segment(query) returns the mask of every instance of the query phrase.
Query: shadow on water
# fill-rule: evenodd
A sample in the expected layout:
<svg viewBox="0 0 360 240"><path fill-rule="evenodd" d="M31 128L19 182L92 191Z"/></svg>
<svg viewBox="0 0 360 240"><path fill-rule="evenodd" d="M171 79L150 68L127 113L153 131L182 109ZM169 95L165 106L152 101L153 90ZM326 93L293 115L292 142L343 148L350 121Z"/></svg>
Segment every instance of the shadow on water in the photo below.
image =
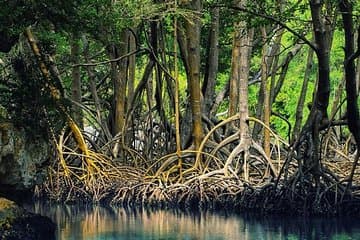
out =
<svg viewBox="0 0 360 240"><path fill-rule="evenodd" d="M309 218L274 216L255 216L246 214L238 215L227 213L219 213L201 212L193 213L174 210L128 209L117 207L108 207L92 205L59 205L41 202L37 202L25 205L28 210L48 216L57 223L57 239L61 240L84 239L90 240L117 239L123 239L146 240L150 239L165 240L195 240L206 239L211 240L234 239L288 239L292 240L303 239L360 239L360 221L354 218Z"/></svg>

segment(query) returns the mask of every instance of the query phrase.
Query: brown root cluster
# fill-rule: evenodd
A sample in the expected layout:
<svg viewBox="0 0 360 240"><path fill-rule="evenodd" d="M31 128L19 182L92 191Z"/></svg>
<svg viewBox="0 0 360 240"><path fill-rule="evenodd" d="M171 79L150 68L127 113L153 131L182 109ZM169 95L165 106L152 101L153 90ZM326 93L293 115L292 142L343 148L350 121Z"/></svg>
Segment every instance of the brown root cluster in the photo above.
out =
<svg viewBox="0 0 360 240"><path fill-rule="evenodd" d="M233 124L230 131L219 129L238 120L238 117L232 117L215 126L204 139L199 149L189 149L163 156L150 161L137 150L127 146L122 146L119 154L123 160L111 157L107 154L89 149L87 157L76 148L72 135L62 134L56 143L55 160L49 171L47 182L36 190L38 196L46 196L57 201L78 201L101 202L131 206L141 205L179 207L248 209L277 212L300 212L305 214L318 213L334 214L341 212L342 207L355 203L359 195L360 171L356 169L351 186L348 184L356 153L352 150L351 138L341 143L329 133L323 134L321 162L322 175L316 176L302 172L292 148L271 130L272 142L271 156L266 155L260 143L251 138L244 139ZM251 118L248 121L259 121Z"/></svg>

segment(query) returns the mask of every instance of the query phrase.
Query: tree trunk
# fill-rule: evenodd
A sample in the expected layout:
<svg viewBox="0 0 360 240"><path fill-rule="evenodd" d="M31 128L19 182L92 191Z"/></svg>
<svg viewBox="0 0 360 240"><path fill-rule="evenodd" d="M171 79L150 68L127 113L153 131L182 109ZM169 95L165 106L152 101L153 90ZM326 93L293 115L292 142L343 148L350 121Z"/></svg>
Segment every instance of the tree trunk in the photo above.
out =
<svg viewBox="0 0 360 240"><path fill-rule="evenodd" d="M304 73L304 78L299 98L297 105L295 122L292 135L292 140L290 141L294 142L298 137L300 132L303 119L303 113L306 96L307 91L308 87L309 78L312 66L313 66L313 56L314 50L311 48L309 48L308 53L306 65Z"/></svg>
<svg viewBox="0 0 360 240"><path fill-rule="evenodd" d="M277 71L280 67L281 69L277 82L275 83L277 84L272 85L271 88L272 93L271 94L271 105L274 101L275 102L277 96L280 92L286 77L288 71L288 67L291 61L298 52L299 52L303 45L301 44L296 44L287 54L280 66L276 66ZM272 76L274 76L278 73L276 71L272 71Z"/></svg>
<svg viewBox="0 0 360 240"><path fill-rule="evenodd" d="M105 141L109 141L111 138L111 134L108 128L107 122L102 114L103 110L98 94L97 89L95 70L93 66L86 66L86 70L88 75L89 81L90 90L91 94L94 104L96 115L95 117L97 122L101 128L105 137ZM89 50L89 43L85 35L82 37L83 47L83 53L86 64L91 62Z"/></svg>
<svg viewBox="0 0 360 240"><path fill-rule="evenodd" d="M188 83L190 95L190 104L192 112L192 120L193 126L192 130L193 138L193 142L196 150L198 149L202 140L203 135L202 122L201 99L200 76L200 33L201 23L199 17L195 17L191 19L185 19L185 27L187 47L187 65L189 68ZM190 9L199 12L201 11L201 0L191 0L190 3Z"/></svg>
<svg viewBox="0 0 360 240"><path fill-rule="evenodd" d="M357 94L359 94L360 84L360 60L359 57L357 61L356 74L356 81L357 85L356 90L357 88Z"/></svg>
<svg viewBox="0 0 360 240"><path fill-rule="evenodd" d="M340 9L342 13L344 31L345 33L345 59L344 64L346 84L347 113L348 126L351 133L353 134L359 152L360 146L360 119L357 101L356 76L356 72L355 61L356 55L359 55L360 51L356 54L354 48L353 22L352 15L352 2L347 0L342 0L339 4Z"/></svg>
<svg viewBox="0 0 360 240"><path fill-rule="evenodd" d="M267 57L266 55L267 49L266 47L267 35L265 27L262 27L261 29L263 44L262 54L261 73L261 80L262 84L261 85L263 88L259 90L263 92L264 99L262 113L265 126L270 126L270 117L271 113L270 98L270 85L268 82L268 74L269 68L267 64L267 58L269 57L274 58L271 55ZM268 128L263 128L264 132L264 150L267 157L270 157L270 133ZM277 48L277 41L275 41L274 45L276 45L271 48ZM276 50L274 51L270 51L275 53L279 51Z"/></svg>
<svg viewBox="0 0 360 240"><path fill-rule="evenodd" d="M187 148L191 144L192 136L192 130L193 122L192 118L191 107L188 101L187 101L186 105L183 107L185 107L185 111L180 120L181 124L180 128L181 142L181 148L183 149ZM186 37L184 30L183 22L178 21L178 26L176 30L177 32L177 39L179 47L179 49L181 57L185 70L187 76L190 76L190 68L188 60L188 55L187 48L188 50L188 45ZM189 79L188 81L188 86L189 84Z"/></svg>
<svg viewBox="0 0 360 240"><path fill-rule="evenodd" d="M220 90L216 97L213 105L210 111L210 116L216 115L218 109L220 105L224 100L229 93L230 84L230 80L229 80L222 90Z"/></svg>
<svg viewBox="0 0 360 240"><path fill-rule="evenodd" d="M207 54L207 61L205 69L205 73L202 91L204 98L204 113L209 113L214 102L215 89L216 77L218 70L218 63L219 51L218 47L219 41L219 11L220 13L219 7L214 7L216 8L211 9L211 15L212 19L210 29Z"/></svg>
<svg viewBox="0 0 360 240"><path fill-rule="evenodd" d="M74 102L72 106L73 118L80 128L83 128L83 115L81 106L82 102L81 80L80 71L80 66L78 66L79 62L80 51L80 47L79 40L77 36L72 36L71 39L71 60L72 64L77 65L72 68L72 75L71 94L71 98L73 102Z"/></svg>
<svg viewBox="0 0 360 240"><path fill-rule="evenodd" d="M317 88L313 104L309 115L294 149L297 150L298 158L303 164L300 163L301 171L308 174L312 174L315 178L316 183L319 183L319 178L322 173L319 154L320 150L319 127L328 121L327 112L329 101L330 85L329 52L329 46L328 33L325 27L325 20L322 14L323 2L319 0L309 0L310 5L314 35L315 43L315 51L318 61L318 75Z"/></svg>
<svg viewBox="0 0 360 240"><path fill-rule="evenodd" d="M234 115L238 113L239 90L239 69L240 59L241 37L241 27L240 23L235 23L234 26L235 31L234 29L233 45L232 49L231 68L231 75L229 87L229 108L228 115L229 117Z"/></svg>
<svg viewBox="0 0 360 240"><path fill-rule="evenodd" d="M273 36L270 44L266 44L266 39L263 40L262 62L261 67L261 81L258 98L258 102L255 117L265 122L265 110L271 113L271 107L270 102L266 104L268 105L265 109L265 102L270 101L270 97L268 92L270 92L270 86L268 86L267 79L269 75L269 71L272 67L274 63L275 55L279 52L282 35L282 31L278 34ZM253 135L252 133L254 139L258 139L262 128L261 124L255 123L253 130ZM266 28L262 26L262 30L261 28L263 38L266 38ZM266 117L269 118L269 116Z"/></svg>
<svg viewBox="0 0 360 240"><path fill-rule="evenodd" d="M360 85L360 58L358 58L356 62L356 80L357 88L356 86L357 91L357 95L359 95ZM360 39L360 30L356 32L355 36L357 39ZM357 46L356 46L359 50L360 46L360 40L358 40Z"/></svg>
<svg viewBox="0 0 360 240"><path fill-rule="evenodd" d="M329 101L330 86L330 82L329 55L329 44L328 33L325 28L325 20L321 15L321 9L323 4L318 0L311 0L310 2L314 33L315 41L316 47L317 45L316 53L318 60L318 86L317 91L315 96L314 107L313 107L310 115L314 115L314 116L319 114L320 120L325 120L327 117L327 109Z"/></svg>
<svg viewBox="0 0 360 240"><path fill-rule="evenodd" d="M232 54L231 75L232 79L239 87L236 101L237 105L234 105L234 110L237 109L237 113L239 116L239 129L237 133L240 142L234 147L226 160L224 166L225 175L228 175L229 168L233 165L233 161L241 154L242 158L241 168L240 167L235 170L236 172L241 170L245 180L245 181L249 181L249 166L248 162L249 154L249 150L252 142L248 123L248 93L250 61L250 57L252 49L253 29L249 29L245 21L241 21L234 24L235 30L233 44ZM237 4L241 6L246 4L246 0L242 0Z"/></svg>
<svg viewBox="0 0 360 240"><path fill-rule="evenodd" d="M112 125L110 128L113 135L114 136L122 132L124 128L125 121L126 107L126 89L128 76L127 71L127 58L123 58L122 60L115 62L111 62L111 78L113 83L114 89L114 94L112 106L113 111L111 116L112 118ZM121 37L121 41L118 46L113 44L109 47L108 52L110 59L114 59L127 54L128 44L128 32L124 31Z"/></svg>
<svg viewBox="0 0 360 240"><path fill-rule="evenodd" d="M135 54L131 54L133 55L129 56L128 67L128 86L127 84L128 90L127 92L128 96L128 101L131 102L132 102L135 86L134 88L135 83L135 79L136 61L136 56ZM128 40L128 52L132 52L136 50L136 39L134 35L136 30L134 29L129 33Z"/></svg>
<svg viewBox="0 0 360 240"><path fill-rule="evenodd" d="M241 46L239 79L239 109L240 119L239 117L240 127L240 132L241 138L245 140L250 143L251 138L249 129L248 120L248 84L250 67L250 63L253 37L254 33L254 29L245 29L246 33L242 34L241 41L240 47Z"/></svg>

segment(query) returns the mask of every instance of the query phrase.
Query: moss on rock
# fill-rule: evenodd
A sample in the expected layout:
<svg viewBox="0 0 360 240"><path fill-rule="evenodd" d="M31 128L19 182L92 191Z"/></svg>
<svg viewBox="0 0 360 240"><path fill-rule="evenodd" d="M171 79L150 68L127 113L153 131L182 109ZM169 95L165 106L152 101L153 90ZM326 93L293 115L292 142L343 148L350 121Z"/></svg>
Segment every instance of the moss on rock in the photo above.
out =
<svg viewBox="0 0 360 240"><path fill-rule="evenodd" d="M37 184L41 183L46 173L46 163L49 158L49 152L50 144L44 139L39 138L30 140L26 137L25 131L17 128L12 124L8 122L0 122L0 186L2 191L6 188L12 189L15 191L24 191L32 188Z"/></svg>
<svg viewBox="0 0 360 240"><path fill-rule="evenodd" d="M28 212L14 202L4 198L0 198L0 240L21 240L25 239L28 240L55 239L55 225L49 218Z"/></svg>

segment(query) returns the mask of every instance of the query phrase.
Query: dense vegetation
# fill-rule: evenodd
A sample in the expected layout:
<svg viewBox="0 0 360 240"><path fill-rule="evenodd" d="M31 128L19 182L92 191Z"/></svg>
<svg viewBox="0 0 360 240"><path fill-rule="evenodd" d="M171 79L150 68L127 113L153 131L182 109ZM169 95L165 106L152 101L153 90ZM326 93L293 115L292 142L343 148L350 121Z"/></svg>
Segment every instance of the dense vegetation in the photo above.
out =
<svg viewBox="0 0 360 240"><path fill-rule="evenodd" d="M53 147L53 157L48 179L36 192L61 201L72 201L78 199L119 203L163 204L209 206L229 206L281 211L291 208L301 212L319 212L336 213L345 203L360 204L358 190L359 179L357 167L360 143L360 122L357 101L360 77L359 50L360 43L359 2L351 0L203 1L124 0L30 1L2 1L4 7L0 10L1 110L3 117L26 129L29 135L48 138Z"/></svg>

